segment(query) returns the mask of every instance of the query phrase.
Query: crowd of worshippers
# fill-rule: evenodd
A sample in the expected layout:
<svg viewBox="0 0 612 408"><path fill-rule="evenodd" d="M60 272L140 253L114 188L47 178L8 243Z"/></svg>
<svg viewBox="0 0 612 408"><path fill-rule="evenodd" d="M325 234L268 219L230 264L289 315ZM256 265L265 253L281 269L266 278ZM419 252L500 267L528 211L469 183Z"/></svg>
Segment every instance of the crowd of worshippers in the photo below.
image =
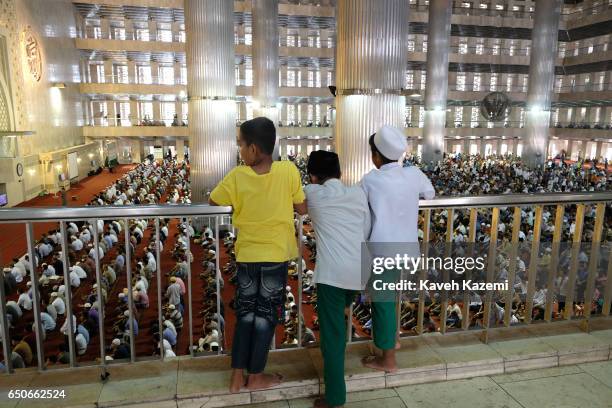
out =
<svg viewBox="0 0 612 408"><path fill-rule="evenodd" d="M149 307L150 281L156 277L157 269L155 229L149 219L132 219L126 224L126 220L97 220L97 224L76 221L68 222L66 229L67 236L68 282L64 281L63 237L59 229L53 229L43 234L35 244L33 265L28 254L15 258L4 270L4 283L7 300L6 306L12 352L10 357L13 367L18 368L35 365L37 352L33 311L32 268L37 279L40 299L40 322L46 365L69 363L69 336L73 336L76 356L83 356L96 341L100 328L100 310L104 308L105 322L110 322L110 330L104 325L106 335L113 334L106 351L106 360L130 358L130 330L134 337L146 335L138 327L145 312ZM144 203L160 203L165 196L165 203L189 202L188 166L169 160L160 164L148 161L137 166L93 198L87 206L126 205ZM166 357L174 356L178 334L183 326L183 319L187 249L187 228L193 229L183 220L175 237L175 247L172 252L179 266L169 273L169 280L163 301L163 327L161 334L157 317L151 325L151 339L158 354L162 346ZM126 247L132 260L132 317L131 321L126 279ZM160 220L159 252L169 237L169 220ZM66 299L67 291L72 295L72 335L68 331ZM100 280L96 280L96 255L100 266ZM129 243L125 243L125 227L129 230ZM96 230L98 234L97 249L94 245ZM148 229L152 230L148 240L145 236ZM0 341L4 341L4 334L0 332Z"/></svg>
<svg viewBox="0 0 612 408"><path fill-rule="evenodd" d="M417 165L426 173L439 196L455 196L495 194L604 191L610 190L606 167L598 166L596 162L581 162L571 163L559 160L549 161L540 169L530 169L515 156L492 156L485 158L480 155L448 155L436 165L425 165L416 157L407 157L403 166ZM514 207L500 208L498 227L497 255L495 261L495 281L501 282L509 278L510 258L515 254L514 278L509 323L517 324L525 320L529 270L531 260L536 212L534 207L522 207L518 246L511 243ZM543 208L540 242L536 256L532 320L544 320L547 301L551 300L553 318L560 318L566 309L565 300L571 287L569 280L572 257L572 245L560 245L551 288L548 278L553 257L552 237L555 230L555 208L551 206ZM447 293L447 312L442 311L443 293L425 290L425 306L423 322L423 332L439 331L441 319L445 319L446 328L461 328L465 317L469 326L484 326L484 304L480 294L472 291L466 295L461 292ZM572 309L573 315L581 316L587 306L593 313L601 313L606 285L609 250L600 252L590 306L585 305L591 247L584 244L579 251ZM401 305L400 323L402 332L417 332L419 292L404 292ZM371 312L367 295L357 297L353 307L353 336L370 335L372 327ZM491 209L479 209L476 224L475 242L480 243L479 251L488 252L491 234ZM469 211L455 210L453 214L453 229L452 242L460 249L469 238ZM430 222L430 242L441 243L447 239L448 211L432 211ZM309 327L318 330L316 311L316 287L312 282L312 272L304 267L303 282L304 303L312 305L315 313ZM576 228L576 206L566 206L561 224L560 242L571 242ZM507 292L497 292L493 298L489 325L503 325ZM595 206L586 206L581 242L591 242L595 226ZM316 261L316 240L306 217L302 244L310 251L310 261ZM605 246L612 244L612 220L608 214L603 225L602 241ZM442 280L442 272L431 267L426 277L433 282ZM423 240L424 218L420 215L418 237ZM296 167L305 171L305 161L296 157Z"/></svg>

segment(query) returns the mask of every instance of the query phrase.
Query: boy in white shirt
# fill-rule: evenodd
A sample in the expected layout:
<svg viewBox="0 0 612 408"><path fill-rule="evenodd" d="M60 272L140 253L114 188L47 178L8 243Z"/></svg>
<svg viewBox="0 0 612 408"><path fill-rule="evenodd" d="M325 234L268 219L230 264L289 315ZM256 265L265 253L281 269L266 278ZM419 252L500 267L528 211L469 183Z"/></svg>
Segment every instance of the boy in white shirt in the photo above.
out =
<svg viewBox="0 0 612 408"><path fill-rule="evenodd" d="M402 243L418 245L418 214L419 198L431 199L436 194L430 180L415 166L403 167L399 162L404 156L407 146L406 137L400 129L390 126L383 126L380 130L369 138L373 163L377 167L364 176L361 185L368 199L372 218L372 229L369 239L370 243ZM374 369L394 373L397 369L395 350L397 338L397 306L395 302L372 300L372 318L374 343L376 347L382 350L382 357L369 356L363 359L364 366Z"/></svg>
<svg viewBox="0 0 612 408"><path fill-rule="evenodd" d="M359 186L347 187L339 179L341 175L338 154L321 150L312 152L309 158L307 168L312 184L304 187L309 215L312 221L318 246L317 259L313 281L317 286L317 307L321 337L321 349L324 361L325 397L315 401L315 408L342 407L346 400L346 387L344 379L344 363L346 339L346 331L345 309L350 306L357 292L363 289L361 274L361 244L367 240L370 228L370 212L365 194Z"/></svg>

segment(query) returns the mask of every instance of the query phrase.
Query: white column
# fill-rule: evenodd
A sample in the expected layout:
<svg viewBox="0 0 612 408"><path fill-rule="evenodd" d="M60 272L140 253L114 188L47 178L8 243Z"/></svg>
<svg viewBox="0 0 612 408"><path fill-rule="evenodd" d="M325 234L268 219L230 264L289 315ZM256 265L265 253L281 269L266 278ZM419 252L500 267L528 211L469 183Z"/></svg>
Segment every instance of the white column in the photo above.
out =
<svg viewBox="0 0 612 408"><path fill-rule="evenodd" d="M177 160L178 163L182 163L184 160L184 151L185 153L184 144L184 139L180 138L177 138L175 142L175 148L176 152Z"/></svg>
<svg viewBox="0 0 612 408"><path fill-rule="evenodd" d="M532 44L530 60L526 118L523 161L530 166L535 167L543 165L548 149L550 112L555 73L555 64L557 53L557 44L560 15L562 0L540 0L535 3L535 12L532 33Z"/></svg>
<svg viewBox="0 0 612 408"><path fill-rule="evenodd" d="M445 128L448 81L448 60L450 32L451 26L450 22L452 9L450 0L430 0L429 5L427 64L427 86L425 92L425 117L423 133L423 161L427 163L441 161L444 151L444 140L446 132Z"/></svg>
<svg viewBox="0 0 612 408"><path fill-rule="evenodd" d="M235 92L233 2L224 0L185 0L185 20L187 35L186 51L188 76L189 112L189 137L191 172L192 200L195 204L207 201L206 193L211 190L236 163L235 122L236 115Z"/></svg>
<svg viewBox="0 0 612 408"><path fill-rule="evenodd" d="M253 96L258 105L254 112L255 116L266 116L277 126L279 118L279 114L276 105L278 99L279 89L279 53L278 0L253 0L252 6L253 24L253 42L252 49L253 55L252 59L253 69ZM273 157L279 159L279 144L278 134Z"/></svg>
<svg viewBox="0 0 612 408"><path fill-rule="evenodd" d="M337 31L336 65L337 73L336 81L338 93L336 100L337 115L335 130L335 144L340 160L343 179L350 184L357 183L372 166L368 137L384 125L392 125L403 129L405 98L397 93L404 85L404 76L407 52L406 44L408 13L408 2L403 0L338 0L336 9Z"/></svg>

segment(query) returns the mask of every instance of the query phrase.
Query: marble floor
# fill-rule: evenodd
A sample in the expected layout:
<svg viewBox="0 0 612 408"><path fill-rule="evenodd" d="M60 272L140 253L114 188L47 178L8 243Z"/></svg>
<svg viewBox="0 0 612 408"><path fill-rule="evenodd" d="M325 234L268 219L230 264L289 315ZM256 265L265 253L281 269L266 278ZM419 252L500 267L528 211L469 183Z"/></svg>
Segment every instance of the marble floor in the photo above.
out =
<svg viewBox="0 0 612 408"><path fill-rule="evenodd" d="M393 374L375 372L361 367L360 358L368 353L368 343L351 344L347 349L345 368L348 393L348 407L482 407L587 408L612 407L612 364L610 351L612 346L611 320L605 319L601 328L588 333L580 330L579 324L537 325L495 330L487 344L481 342L478 332L466 332L449 335L434 334L402 339L402 348L397 355L399 370ZM241 406L270 407L310 407L314 397L324 390L321 353L317 348L278 351L270 354L268 371L283 373L283 385L268 390L228 394L227 388L230 372L229 357L180 358L165 362L155 361L108 365L109 379L101 382L99 367L81 367L71 370L20 370L12 375L0 375L0 408L60 407L65 408L81 407L204 408ZM9 399L9 390L58 389L64 390L66 397L59 399Z"/></svg>

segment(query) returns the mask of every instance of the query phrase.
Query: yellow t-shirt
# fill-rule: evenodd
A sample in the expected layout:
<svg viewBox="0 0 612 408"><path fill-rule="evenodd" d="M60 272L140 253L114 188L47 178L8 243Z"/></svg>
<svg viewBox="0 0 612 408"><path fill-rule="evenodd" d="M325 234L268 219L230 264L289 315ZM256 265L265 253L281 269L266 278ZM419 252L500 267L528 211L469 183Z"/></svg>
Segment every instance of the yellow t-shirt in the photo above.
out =
<svg viewBox="0 0 612 408"><path fill-rule="evenodd" d="M229 172L209 196L216 204L233 207L233 222L238 231L235 248L237 262L284 262L297 257L297 250L293 217L293 204L302 203L305 198L298 169L291 161L274 161L269 173L258 175L248 166L238 166Z"/></svg>

